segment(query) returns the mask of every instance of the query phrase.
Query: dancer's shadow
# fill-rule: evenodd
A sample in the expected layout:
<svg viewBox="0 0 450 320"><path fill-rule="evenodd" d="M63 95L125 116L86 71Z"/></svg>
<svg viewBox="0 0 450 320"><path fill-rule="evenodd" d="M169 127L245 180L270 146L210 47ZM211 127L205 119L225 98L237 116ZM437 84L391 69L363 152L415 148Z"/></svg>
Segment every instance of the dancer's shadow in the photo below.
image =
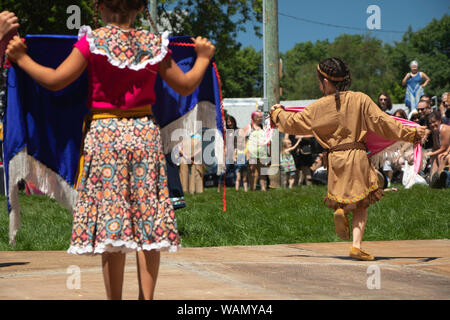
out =
<svg viewBox="0 0 450 320"><path fill-rule="evenodd" d="M0 263L0 268L8 267L12 266L21 265L25 265L30 263L28 262L8 262L10 263L6 262L8 263Z"/></svg>
<svg viewBox="0 0 450 320"><path fill-rule="evenodd" d="M391 260L400 259L411 259L418 260L421 262L428 262L436 260L442 257L389 257L375 256L375 261ZM321 256L301 255L287 255L282 257L298 257L319 258L334 258L344 260L354 261L356 260L355 259L349 256Z"/></svg>

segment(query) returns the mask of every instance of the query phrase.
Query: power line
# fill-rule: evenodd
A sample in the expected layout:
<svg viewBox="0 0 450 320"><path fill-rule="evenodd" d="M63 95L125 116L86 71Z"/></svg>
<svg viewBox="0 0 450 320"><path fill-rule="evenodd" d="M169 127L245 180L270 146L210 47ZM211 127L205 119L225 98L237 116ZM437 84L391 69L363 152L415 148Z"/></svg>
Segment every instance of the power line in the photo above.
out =
<svg viewBox="0 0 450 320"><path fill-rule="evenodd" d="M292 19L309 23L321 25L330 27L346 29L361 31L368 32L366 31L373 32L396 33L402 34L406 32L405 31L385 30L378 29L370 30L367 29L354 27L337 25L312 20L293 16L279 12L278 14L281 16L287 17Z"/></svg>

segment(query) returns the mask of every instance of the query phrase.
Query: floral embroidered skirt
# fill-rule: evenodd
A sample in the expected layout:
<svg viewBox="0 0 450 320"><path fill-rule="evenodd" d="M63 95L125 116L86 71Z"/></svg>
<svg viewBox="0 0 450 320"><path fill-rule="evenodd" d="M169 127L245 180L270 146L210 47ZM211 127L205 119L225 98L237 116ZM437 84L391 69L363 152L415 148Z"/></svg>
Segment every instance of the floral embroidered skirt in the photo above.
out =
<svg viewBox="0 0 450 320"><path fill-rule="evenodd" d="M78 191L78 198L73 214L73 227L70 247L67 253L82 254L100 254L106 252L121 252L160 249L175 251L180 247L180 243L174 210L170 200L166 172L166 162L161 145L159 128L150 117L93 120L84 141L84 161Z"/></svg>

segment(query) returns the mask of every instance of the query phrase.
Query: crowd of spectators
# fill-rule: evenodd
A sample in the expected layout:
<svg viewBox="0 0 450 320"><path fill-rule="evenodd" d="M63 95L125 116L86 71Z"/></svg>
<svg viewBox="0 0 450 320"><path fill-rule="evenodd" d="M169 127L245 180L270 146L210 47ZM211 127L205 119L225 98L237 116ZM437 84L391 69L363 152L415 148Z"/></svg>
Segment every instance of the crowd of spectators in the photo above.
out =
<svg viewBox="0 0 450 320"><path fill-rule="evenodd" d="M397 149L386 152L386 157L379 168L381 182L386 190L396 190L391 184L403 184L407 189L415 184L426 184L433 188L439 188L450 187L449 163L450 159L450 108L448 104L448 93L443 93L437 106L430 96L424 93L424 87L430 82L430 78L424 73L418 70L418 63L414 61L410 64L412 70L405 77L402 82L406 87L405 96L405 104L400 107L393 105L390 95L386 92L382 92L378 95L377 104L381 110L392 116L409 120L428 127L426 138L422 141L423 155L422 167L418 175L414 171L413 157L414 153L412 144L399 144ZM234 186L238 191L242 186L244 191L260 189L264 191L271 186L271 179L261 170L271 168L268 146L257 143L264 140L263 115L261 111L254 111L251 116L250 123L243 128L237 128L235 119L231 116L226 116L226 125L228 132L227 141L234 141L231 151L227 151L228 159L225 174L221 175L218 182L218 192L224 183ZM281 141L279 172L281 176L281 186L291 188L297 185L327 184L327 174L326 165L323 161L323 149L313 136L306 136L284 135ZM421 92L421 96L416 95Z"/></svg>
<svg viewBox="0 0 450 320"><path fill-rule="evenodd" d="M390 154L384 161L380 171L383 174L386 188L390 188L392 182L401 183L405 186L409 187L416 183L421 184L427 184L433 188L441 188L450 187L449 163L450 159L449 153L450 151L450 109L447 101L448 93L442 93L439 106L433 105L433 101L430 96L424 94L418 100L415 108L408 108L410 111L408 115L404 108L400 108L393 110L388 93L381 93L378 98L378 105L380 109L393 116L406 119L428 127L427 135L422 142L423 152L423 162L422 170L415 176L411 174L413 161L413 155L412 146L405 146Z"/></svg>

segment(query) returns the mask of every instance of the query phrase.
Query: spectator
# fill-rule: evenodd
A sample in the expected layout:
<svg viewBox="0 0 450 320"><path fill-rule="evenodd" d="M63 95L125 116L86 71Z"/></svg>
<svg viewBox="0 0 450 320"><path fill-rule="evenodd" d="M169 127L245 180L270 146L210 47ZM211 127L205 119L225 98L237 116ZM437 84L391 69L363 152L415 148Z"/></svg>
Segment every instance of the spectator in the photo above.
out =
<svg viewBox="0 0 450 320"><path fill-rule="evenodd" d="M413 111L410 115L410 119L409 120L414 122L418 124L420 124L420 116L418 112L417 111Z"/></svg>
<svg viewBox="0 0 450 320"><path fill-rule="evenodd" d="M394 112L393 116L399 118L408 119L408 118L405 111L402 109L398 109Z"/></svg>
<svg viewBox="0 0 450 320"><path fill-rule="evenodd" d="M441 97L441 103L439 109L441 113L442 118L442 122L445 124L450 125L450 108L448 102L448 92L445 92Z"/></svg>
<svg viewBox="0 0 450 320"><path fill-rule="evenodd" d="M180 164L180 178L184 194L188 192L192 194L197 193L203 193L204 190L203 185L203 178L204 170L202 162L202 139L200 134L195 134L189 139L184 139L182 147L178 150L180 150L181 159Z"/></svg>
<svg viewBox="0 0 450 320"><path fill-rule="evenodd" d="M441 158L437 171L432 178L432 180L431 187L436 188L450 188L450 156L448 153L445 157L445 155L441 156Z"/></svg>
<svg viewBox="0 0 450 320"><path fill-rule="evenodd" d="M236 121L234 117L230 115L226 115L226 156L226 169L225 173L221 174L218 181L218 192L220 192L221 186L225 179L225 184L227 181L227 177L233 179L232 183L234 184L236 179L235 174L234 156L235 150L235 135L237 132L237 126Z"/></svg>
<svg viewBox="0 0 450 320"><path fill-rule="evenodd" d="M450 150L450 126L442 123L441 113L436 110L427 116L427 123L429 128L432 132L433 136L433 151L428 153L428 155L431 159L432 166L431 167L431 186L434 187L436 182L437 177L440 175L439 168L443 169L442 168L442 163L448 162L448 158Z"/></svg>
<svg viewBox="0 0 450 320"><path fill-rule="evenodd" d="M417 106L417 112L419 113L421 121L421 125L426 125L427 120L426 120L428 115L432 112L431 106L429 102L425 100L420 100Z"/></svg>
<svg viewBox="0 0 450 320"><path fill-rule="evenodd" d="M377 104L381 110L387 113L388 114L392 114L392 102L390 97L387 93L383 92L379 94Z"/></svg>
<svg viewBox="0 0 450 320"><path fill-rule="evenodd" d="M241 178L243 185L244 191L247 192L248 190L248 165L249 155L247 145L248 137L245 135L244 130L239 130L238 133L237 145L235 151L235 161L236 167L235 165L236 182L235 187L237 192L240 187Z"/></svg>
<svg viewBox="0 0 450 320"><path fill-rule="evenodd" d="M323 154L321 153L317 155L315 160L310 169L312 172L312 176L311 180L313 184L327 185L328 183L328 175L327 170L324 166L323 159Z"/></svg>
<svg viewBox="0 0 450 320"><path fill-rule="evenodd" d="M430 105L432 107L434 102L433 101L429 95L424 94L424 95L421 96L419 101L427 101Z"/></svg>
<svg viewBox="0 0 450 320"><path fill-rule="evenodd" d="M295 182L296 167L293 155L292 156L291 151L295 150L301 141L301 137L298 137L296 144L293 147L291 140L288 138L283 139L282 144L282 148L280 156L280 163L282 175L282 186L286 188L286 181L290 189L292 188Z"/></svg>
<svg viewBox="0 0 450 320"><path fill-rule="evenodd" d="M256 190L257 183L259 178L260 185L262 191L266 191L266 183L267 185L266 177L261 174L263 168L267 168L269 163L270 159L268 155L267 145L264 144L263 115L261 111L256 111L252 113L250 125L243 129L245 133L249 132L249 137L247 145L249 154L249 169L251 176L251 188L253 191Z"/></svg>
<svg viewBox="0 0 450 320"><path fill-rule="evenodd" d="M419 123L422 127L427 125L427 117L432 111L430 103L425 100L421 100L418 104L417 106L417 110L419 117ZM427 150L431 150L433 146L433 142L432 138L431 131L432 130L428 129L426 131L426 136L424 140L424 143L423 148Z"/></svg>
<svg viewBox="0 0 450 320"><path fill-rule="evenodd" d="M418 72L418 62L413 60L410 64L411 72L406 74L402 81L402 85L406 86L405 101L405 105L412 111L416 109L420 98L424 93L424 87L429 83L430 79L424 72ZM426 81L422 83L423 79Z"/></svg>
<svg viewBox="0 0 450 320"><path fill-rule="evenodd" d="M294 158L297 171L296 182L298 178L298 185L306 184L307 185L311 185L311 171L310 167L314 162L313 152L314 146L316 139L312 136L305 136L303 137L299 136L289 135L289 138L293 144L297 142L295 141L300 137L302 138L300 143L295 150L292 151Z"/></svg>

